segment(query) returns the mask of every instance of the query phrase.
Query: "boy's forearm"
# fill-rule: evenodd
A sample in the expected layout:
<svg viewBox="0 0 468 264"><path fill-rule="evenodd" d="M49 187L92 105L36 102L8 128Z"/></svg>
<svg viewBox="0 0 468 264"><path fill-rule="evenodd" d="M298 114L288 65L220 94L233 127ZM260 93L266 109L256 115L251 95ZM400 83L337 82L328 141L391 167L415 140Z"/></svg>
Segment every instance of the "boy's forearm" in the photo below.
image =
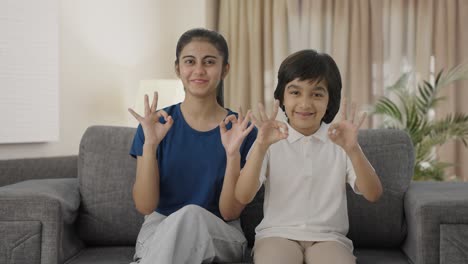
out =
<svg viewBox="0 0 468 264"><path fill-rule="evenodd" d="M235 197L235 188L240 172L240 154L238 151L236 154L231 156L227 156L226 170L221 193L220 197L219 208L223 219L227 221L237 219L240 215L245 206L238 202Z"/></svg>
<svg viewBox="0 0 468 264"><path fill-rule="evenodd" d="M258 191L260 174L264 158L267 150L269 146L265 146L258 144L254 144L253 148L245 165L241 172L235 188L235 194L238 201L243 204L247 204L251 202L255 196L256 192Z"/></svg>
<svg viewBox="0 0 468 264"><path fill-rule="evenodd" d="M347 153L353 165L356 176L356 185L358 189L364 196L368 200L372 202L377 201L380 197L382 193L382 188L380 180L371 164L370 163L358 144L356 147L349 151Z"/></svg>
<svg viewBox="0 0 468 264"><path fill-rule="evenodd" d="M145 145L143 147L143 155L137 159L137 169L135 182L133 188L133 197L137 210L141 213L146 215L152 213L157 207L159 199L159 182L160 184L158 164L156 154L157 145Z"/></svg>

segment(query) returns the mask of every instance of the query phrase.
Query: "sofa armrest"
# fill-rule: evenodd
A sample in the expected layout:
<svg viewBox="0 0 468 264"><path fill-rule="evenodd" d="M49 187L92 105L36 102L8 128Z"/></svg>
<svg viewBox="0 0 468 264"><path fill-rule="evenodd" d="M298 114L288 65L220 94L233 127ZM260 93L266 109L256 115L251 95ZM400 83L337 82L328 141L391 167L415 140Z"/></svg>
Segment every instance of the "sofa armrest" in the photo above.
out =
<svg viewBox="0 0 468 264"><path fill-rule="evenodd" d="M0 235L1 239L0 246L0 256L7 258L5 263L61 263L79 251L84 246L75 234L74 225L80 202L78 179L58 179L30 180L6 186L0 187ZM40 256L40 260L35 259Z"/></svg>
<svg viewBox="0 0 468 264"><path fill-rule="evenodd" d="M77 178L77 155L73 156L50 157L38 158L16 159L0 160L0 186L4 186L26 180L35 179L69 178Z"/></svg>
<svg viewBox="0 0 468 264"><path fill-rule="evenodd" d="M468 263L468 183L456 182L412 182L406 194L404 204L408 230L407 237L403 245L403 249L412 262L416 264L449 264Z"/></svg>

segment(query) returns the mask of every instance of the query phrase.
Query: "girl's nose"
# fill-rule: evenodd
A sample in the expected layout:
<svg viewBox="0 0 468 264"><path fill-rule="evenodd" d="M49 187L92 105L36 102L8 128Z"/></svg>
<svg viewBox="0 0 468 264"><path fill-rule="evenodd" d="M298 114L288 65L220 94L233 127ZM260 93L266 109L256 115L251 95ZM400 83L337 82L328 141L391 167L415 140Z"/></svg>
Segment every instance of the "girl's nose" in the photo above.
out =
<svg viewBox="0 0 468 264"><path fill-rule="evenodd" d="M193 71L197 74L202 75L200 74L205 74L206 72L205 68L204 68L203 64L199 63L195 65L195 70Z"/></svg>

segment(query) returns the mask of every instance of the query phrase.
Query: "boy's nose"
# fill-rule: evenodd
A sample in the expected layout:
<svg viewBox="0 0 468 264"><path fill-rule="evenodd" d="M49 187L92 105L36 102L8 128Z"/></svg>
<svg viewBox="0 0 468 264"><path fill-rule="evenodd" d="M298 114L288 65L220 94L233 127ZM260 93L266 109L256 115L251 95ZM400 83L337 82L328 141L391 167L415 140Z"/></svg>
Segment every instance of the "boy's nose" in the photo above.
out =
<svg viewBox="0 0 468 264"><path fill-rule="evenodd" d="M313 105L312 100L311 100L307 98L302 98L302 100L300 102L300 106L304 108L304 109L308 108L312 108Z"/></svg>

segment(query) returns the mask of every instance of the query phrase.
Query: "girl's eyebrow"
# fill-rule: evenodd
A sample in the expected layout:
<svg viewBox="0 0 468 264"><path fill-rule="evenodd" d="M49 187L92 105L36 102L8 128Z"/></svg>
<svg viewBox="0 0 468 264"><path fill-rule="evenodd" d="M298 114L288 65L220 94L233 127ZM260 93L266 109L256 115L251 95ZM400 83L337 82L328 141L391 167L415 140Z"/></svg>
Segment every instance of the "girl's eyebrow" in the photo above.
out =
<svg viewBox="0 0 468 264"><path fill-rule="evenodd" d="M202 58L203 59L211 58L214 59L218 59L218 57L213 55L207 55ZM195 56L191 55L186 55L181 57L183 58L181 59L190 58L195 58Z"/></svg>
<svg viewBox="0 0 468 264"><path fill-rule="evenodd" d="M213 55L208 55L202 58L205 59L210 58L214 59L218 59L219 58Z"/></svg>

